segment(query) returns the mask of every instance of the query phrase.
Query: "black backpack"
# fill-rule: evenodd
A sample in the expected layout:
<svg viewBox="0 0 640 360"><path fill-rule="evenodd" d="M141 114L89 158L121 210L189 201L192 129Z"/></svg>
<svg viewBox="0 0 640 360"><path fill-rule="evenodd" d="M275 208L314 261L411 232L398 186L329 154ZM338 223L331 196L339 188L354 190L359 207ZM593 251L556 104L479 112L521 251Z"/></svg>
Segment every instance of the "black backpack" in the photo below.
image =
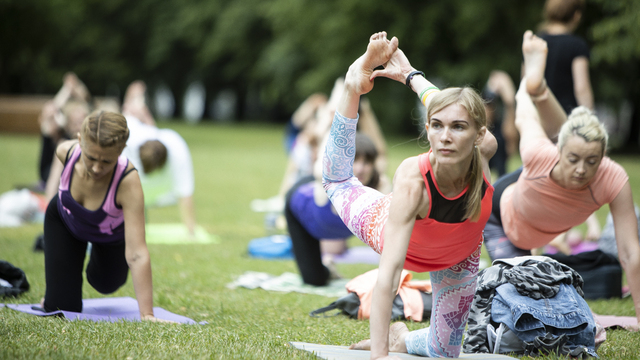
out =
<svg viewBox="0 0 640 360"><path fill-rule="evenodd" d="M16 297L24 292L28 291L30 286L27 280L26 275L21 269L14 266L6 261L0 260L0 279L4 280L12 286L4 286L0 283L0 298L9 297Z"/></svg>

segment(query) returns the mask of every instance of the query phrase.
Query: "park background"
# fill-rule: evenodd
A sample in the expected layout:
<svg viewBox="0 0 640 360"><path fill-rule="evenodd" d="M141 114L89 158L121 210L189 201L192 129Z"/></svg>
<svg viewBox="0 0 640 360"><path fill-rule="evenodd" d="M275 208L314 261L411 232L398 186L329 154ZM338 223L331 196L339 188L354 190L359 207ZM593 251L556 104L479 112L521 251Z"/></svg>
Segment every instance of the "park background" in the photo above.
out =
<svg viewBox="0 0 640 360"><path fill-rule="evenodd" d="M228 289L224 286L246 270L272 273L297 272L294 261L260 261L245 255L249 240L266 235L263 214L250 212L249 201L276 194L286 163L282 127L298 104L314 91L329 92L334 82L365 49L369 34L383 30L396 37L414 65L443 86L472 85L480 90L492 69L506 70L516 82L520 71L522 33L539 25L543 1L467 0L413 2L268 0L202 1L104 1L90 0L0 1L0 94L13 96L52 95L61 87L63 73L74 70L95 96L122 96L127 85L136 78L146 81L151 91L164 84L175 94L176 105L173 115L158 124L175 130L185 138L192 152L196 181L195 200L198 223L220 238L220 244L150 245L154 278L154 305L208 324L195 326L142 323L101 324L38 318L5 309L0 309L0 358L208 358L265 359L316 358L287 346L291 340L344 346L369 336L369 323L345 318L313 319L307 313L330 303L332 298L294 293L282 294L260 290ZM640 92L640 2L631 0L588 0L584 19L577 31L592 46L591 73L596 103L608 109L614 134L613 158L626 168L637 203L640 192L640 162L637 157ZM369 97L388 139L390 176L402 159L426 150L418 139L415 97L405 87L382 79ZM35 236L43 230L41 224L0 229L0 256L25 270L32 288L13 303L37 303L44 293L43 255L31 251ZM0 193L37 181L38 134L0 132ZM236 94L235 119L217 119L206 110L204 120L194 124L184 121L180 103L188 84L200 80L206 89L208 105L222 92ZM604 358L640 359L639 334L614 330L598 353ZM588 301L596 313L634 316L632 300L628 298ZM148 223L180 222L176 208L148 209ZM349 279L371 269L373 265L338 265L339 271ZM112 296L134 296L131 281ZM87 284L82 292L85 298L101 297ZM606 206L597 213L602 224L608 210ZM426 324L408 323L410 329L422 328ZM518 165L517 156L510 163L511 170Z"/></svg>
<svg viewBox="0 0 640 360"><path fill-rule="evenodd" d="M0 94L53 94L60 88L63 74L72 70L83 80L93 95L122 97L126 86L135 79L145 80L152 94L159 89L169 89L175 97L175 108L170 117L181 117L185 92L190 84L199 83L206 92L206 121L216 117L211 105L217 100L228 99L234 110L212 120L285 122L300 103L313 92L329 92L334 82L364 50L367 39L372 33L384 30L400 39L400 46L415 66L441 86L471 85L481 90L492 69L505 70L517 84L520 74L522 33L528 29L536 30L542 21L543 0L434 0L419 2L402 0L391 3L378 0L167 0L111 1L89 0L1 0L0 5ZM585 14L576 34L585 38L591 49L591 75L596 104L613 137L613 148L637 149L640 127L640 2L633 0L586 0ZM402 89L389 82L380 82L369 98L386 133L412 134L416 130L411 118L415 101Z"/></svg>

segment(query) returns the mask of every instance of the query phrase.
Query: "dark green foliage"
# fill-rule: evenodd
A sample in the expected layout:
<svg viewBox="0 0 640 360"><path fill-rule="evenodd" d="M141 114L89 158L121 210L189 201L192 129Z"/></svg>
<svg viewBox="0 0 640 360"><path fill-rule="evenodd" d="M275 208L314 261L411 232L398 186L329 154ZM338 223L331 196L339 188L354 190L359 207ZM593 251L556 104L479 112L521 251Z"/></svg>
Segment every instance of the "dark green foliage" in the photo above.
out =
<svg viewBox="0 0 640 360"><path fill-rule="evenodd" d="M263 111L257 116L282 122L306 96L318 91L329 93L334 82L365 49L368 37L375 32L383 30L400 39L400 46L417 67L442 86L471 85L481 90L492 69L504 69L516 82L520 75L521 37L525 29L537 29L544 1L480 0L437 0L418 2L402 0L393 3L369 0L168 0L110 1L88 0L2 0L0 4L0 93L54 93L61 84L62 73L74 70L95 95L105 95L108 89L119 88L121 92L134 79L144 79L152 88L161 83L169 84L179 100L188 83L195 79L204 80L210 99L223 89L233 89L239 96L239 110L246 109L245 103L260 102ZM592 65L593 86L597 102L605 101L617 109L624 99L636 104L640 95L638 77L640 6L633 0L588 0L584 20L576 33L586 38L593 50ZM416 98L383 79L379 81L370 97L384 129L393 132L412 132L409 120ZM240 113L241 118L254 115Z"/></svg>

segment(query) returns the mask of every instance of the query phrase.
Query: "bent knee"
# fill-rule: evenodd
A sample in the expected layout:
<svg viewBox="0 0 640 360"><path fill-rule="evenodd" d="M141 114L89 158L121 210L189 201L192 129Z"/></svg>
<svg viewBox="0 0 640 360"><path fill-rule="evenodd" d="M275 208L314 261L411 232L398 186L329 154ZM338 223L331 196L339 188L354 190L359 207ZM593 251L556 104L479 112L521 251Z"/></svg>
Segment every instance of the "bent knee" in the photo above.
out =
<svg viewBox="0 0 640 360"><path fill-rule="evenodd" d="M100 293L105 295L113 293L123 286L126 282L127 277L125 276L118 279L112 277L107 279L96 279L91 276L87 273L87 281L94 289Z"/></svg>

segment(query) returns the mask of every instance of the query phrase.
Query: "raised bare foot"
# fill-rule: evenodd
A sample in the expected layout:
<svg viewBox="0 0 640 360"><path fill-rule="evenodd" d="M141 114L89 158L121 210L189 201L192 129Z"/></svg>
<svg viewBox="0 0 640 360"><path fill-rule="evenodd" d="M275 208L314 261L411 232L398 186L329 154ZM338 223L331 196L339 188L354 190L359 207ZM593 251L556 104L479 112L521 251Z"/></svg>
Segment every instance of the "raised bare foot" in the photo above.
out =
<svg viewBox="0 0 640 360"><path fill-rule="evenodd" d="M544 80L544 75L546 64L548 50L546 41L536 36L529 30L524 33L522 48L524 59L524 72L526 79L526 91L532 96L541 95L546 88L546 83Z"/></svg>
<svg viewBox="0 0 640 360"><path fill-rule="evenodd" d="M398 40L395 36L391 40L387 39L387 34L383 31L372 35L368 44L366 52L351 65L348 72L345 80L353 86L356 93L360 95L368 93L373 87L372 75L375 68L382 65L386 64L398 47Z"/></svg>

